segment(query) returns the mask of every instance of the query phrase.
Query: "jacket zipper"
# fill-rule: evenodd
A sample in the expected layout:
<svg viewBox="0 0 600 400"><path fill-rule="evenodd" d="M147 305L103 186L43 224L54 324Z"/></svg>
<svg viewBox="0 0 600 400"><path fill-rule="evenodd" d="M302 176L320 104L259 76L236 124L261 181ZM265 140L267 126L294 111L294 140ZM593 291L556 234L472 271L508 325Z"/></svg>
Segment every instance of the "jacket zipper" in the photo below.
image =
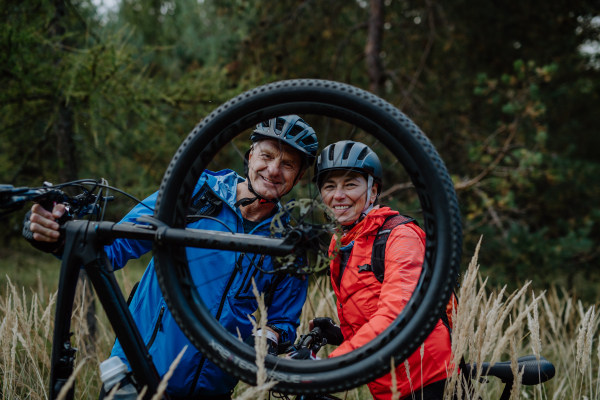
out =
<svg viewBox="0 0 600 400"><path fill-rule="evenodd" d="M149 350L154 342L156 338L158 331L162 329L161 328L162 320L165 308L166 307L162 306L156 323L151 337L146 347Z"/></svg>
<svg viewBox="0 0 600 400"><path fill-rule="evenodd" d="M241 264L245 253L241 253L235 266L221 299L217 313L215 317L218 321L222 312L224 305L225 300L230 289L233 283L239 269L241 269ZM200 373L202 369L206 359L207 358L203 355L197 368L188 396L190 396L194 393Z"/></svg>

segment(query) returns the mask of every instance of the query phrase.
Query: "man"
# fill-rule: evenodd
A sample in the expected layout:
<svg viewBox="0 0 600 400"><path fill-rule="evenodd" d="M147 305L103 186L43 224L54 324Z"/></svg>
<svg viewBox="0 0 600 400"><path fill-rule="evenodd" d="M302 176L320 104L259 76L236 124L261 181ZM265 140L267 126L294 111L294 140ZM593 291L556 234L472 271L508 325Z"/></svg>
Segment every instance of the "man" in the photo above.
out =
<svg viewBox="0 0 600 400"><path fill-rule="evenodd" d="M268 236L271 219L278 210L277 201L294 187L315 159L318 143L314 130L299 117L292 115L277 118L259 124L251 136L253 144L245 157L246 180L230 170L215 172L205 171L198 182L191 200L190 212L214 217L236 232ZM255 280L259 291L266 293L269 311L267 333L270 354L276 353L277 342L294 341L301 311L307 293L307 280L286 276L265 274L261 271L274 269L270 256L206 249L188 249L190 270L200 296L217 320L231 333L237 336L238 332L248 344L253 344L252 327L248 318L258 307L252 292L251 279ZM188 348L170 381L167 389L172 398L215 399L229 399L237 381L222 371L194 348L178 327L166 306L151 261L142 278L129 307L160 375L164 375L172 362L184 346ZM64 213L64 206L56 205L51 213L38 205L33 205L29 219L34 245L56 243L44 251L60 253L57 219ZM151 243L124 239L119 239L105 249L115 269L122 268L130 258L137 258L151 250ZM211 219L190 217L188 221L188 228L228 231L227 227ZM134 222L138 217L153 213L147 208L138 204L121 222ZM117 340L110 356L118 356L127 364L123 350ZM157 192L143 201L149 208L154 208Z"/></svg>

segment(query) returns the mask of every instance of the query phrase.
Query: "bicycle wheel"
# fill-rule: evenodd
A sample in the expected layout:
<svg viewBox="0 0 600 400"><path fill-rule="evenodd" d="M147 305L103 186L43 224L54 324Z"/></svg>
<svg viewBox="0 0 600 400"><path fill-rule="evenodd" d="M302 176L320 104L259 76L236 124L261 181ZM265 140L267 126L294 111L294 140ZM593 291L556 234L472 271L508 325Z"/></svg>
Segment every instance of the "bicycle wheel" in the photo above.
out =
<svg viewBox="0 0 600 400"><path fill-rule="evenodd" d="M259 123L278 116L296 114L327 118L354 127L350 134L341 132L338 136L359 135L362 141L369 139L396 160L392 166L386 163L390 172L402 168L414 186L415 197L421 205L423 228L426 234L426 250L422 272L414 293L402 312L390 326L369 343L345 355L315 362L290 360L267 356L265 362L269 377L279 382L274 390L294 394L340 392L376 379L390 370L390 357L398 365L415 351L430 333L444 311L455 281L461 257L462 236L458 204L452 182L442 160L430 142L414 123L392 105L372 94L348 85L324 80L291 80L269 84L244 93L223 104L202 121L182 143L166 172L160 188L155 217L170 227L185 228L190 202L196 183L215 155L238 135ZM168 307L180 328L198 350L223 370L237 378L250 383L256 382L255 352L220 324L202 299L193 280L185 248L155 244L154 252L158 281ZM320 149L328 144L320 139Z"/></svg>

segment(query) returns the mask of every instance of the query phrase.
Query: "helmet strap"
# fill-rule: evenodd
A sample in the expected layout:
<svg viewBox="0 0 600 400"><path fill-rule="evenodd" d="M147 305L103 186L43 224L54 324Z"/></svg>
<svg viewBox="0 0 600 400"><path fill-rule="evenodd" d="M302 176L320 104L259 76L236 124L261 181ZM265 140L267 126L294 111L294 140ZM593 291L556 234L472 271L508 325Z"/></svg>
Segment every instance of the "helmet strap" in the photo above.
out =
<svg viewBox="0 0 600 400"><path fill-rule="evenodd" d="M234 205L234 207L244 207L248 206L252 204L257 200L259 200L259 203L263 204L267 203L271 203L275 205L279 205L280 199L278 198L270 199L266 199L256 193L252 187L248 174L246 174L246 178L248 189L255 197L253 198L243 198L237 201Z"/></svg>
<svg viewBox="0 0 600 400"><path fill-rule="evenodd" d="M367 178L367 183L366 202L361 214L367 214L372 210L374 202L372 203L370 199L371 199L371 195L373 187L374 179L372 175L368 175Z"/></svg>

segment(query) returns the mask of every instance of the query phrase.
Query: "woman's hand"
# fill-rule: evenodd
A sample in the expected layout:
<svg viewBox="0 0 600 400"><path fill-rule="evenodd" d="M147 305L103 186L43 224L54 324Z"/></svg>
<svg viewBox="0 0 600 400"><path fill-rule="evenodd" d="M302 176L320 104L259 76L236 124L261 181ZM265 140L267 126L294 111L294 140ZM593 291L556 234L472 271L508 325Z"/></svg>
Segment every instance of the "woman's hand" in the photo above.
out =
<svg viewBox="0 0 600 400"><path fill-rule="evenodd" d="M309 321L309 330L312 330L315 326L320 328L322 331L322 336L327 339L327 343L333 345L338 346L342 344L344 340L340 327L336 325L332 319L328 317L318 317Z"/></svg>
<svg viewBox="0 0 600 400"><path fill-rule="evenodd" d="M285 358L287 359L304 360L317 360L321 359L315 355L310 349L306 348L302 348L298 350L291 353L287 354Z"/></svg>

